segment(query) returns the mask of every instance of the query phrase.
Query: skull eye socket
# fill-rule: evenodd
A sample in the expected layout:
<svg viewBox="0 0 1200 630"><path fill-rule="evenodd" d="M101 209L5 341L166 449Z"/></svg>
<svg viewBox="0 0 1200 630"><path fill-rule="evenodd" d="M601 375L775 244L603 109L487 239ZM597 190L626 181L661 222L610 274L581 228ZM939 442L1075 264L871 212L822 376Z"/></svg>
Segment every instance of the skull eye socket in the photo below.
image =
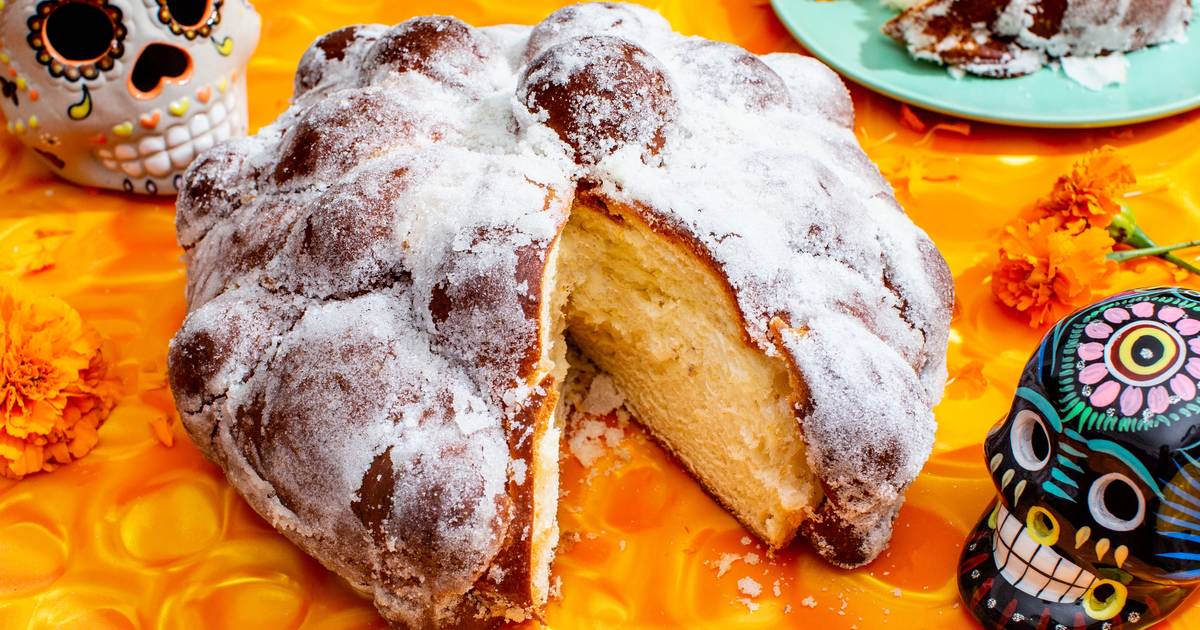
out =
<svg viewBox="0 0 1200 630"><path fill-rule="evenodd" d="M53 54L61 60L70 63L80 63L96 60L109 51L116 34L116 27L107 13L98 6L81 2L71 2L60 5L47 16L44 28L44 37Z"/></svg>
<svg viewBox="0 0 1200 630"><path fill-rule="evenodd" d="M51 76L64 78L70 81L97 79L101 73L113 69L116 60L124 54L123 41L127 33L122 21L122 11L105 0L44 0L37 4L34 14L27 19L28 33L26 41L35 51L36 60L47 68Z"/></svg>
<svg viewBox="0 0 1200 630"><path fill-rule="evenodd" d="M1101 526L1114 531L1131 531L1143 522L1145 511L1145 500L1140 489L1127 477L1120 473L1113 472L1103 475L1092 484L1089 493L1089 506L1093 517Z"/></svg>
<svg viewBox="0 0 1200 630"><path fill-rule="evenodd" d="M186 28L193 28L197 26L208 16L211 6L208 0L167 0L166 6L175 22Z"/></svg>
<svg viewBox="0 0 1200 630"><path fill-rule="evenodd" d="M220 11L223 0L157 0L158 7L157 16L160 22L168 27L173 34L186 36L189 40L199 37L208 37L212 32L213 27L220 22Z"/></svg>
<svg viewBox="0 0 1200 630"><path fill-rule="evenodd" d="M1026 409L1020 411L1016 416L1010 436L1011 449L1018 464L1023 468L1029 471L1037 471L1045 467L1049 460L1051 452L1051 445L1050 436L1043 420L1033 411Z"/></svg>

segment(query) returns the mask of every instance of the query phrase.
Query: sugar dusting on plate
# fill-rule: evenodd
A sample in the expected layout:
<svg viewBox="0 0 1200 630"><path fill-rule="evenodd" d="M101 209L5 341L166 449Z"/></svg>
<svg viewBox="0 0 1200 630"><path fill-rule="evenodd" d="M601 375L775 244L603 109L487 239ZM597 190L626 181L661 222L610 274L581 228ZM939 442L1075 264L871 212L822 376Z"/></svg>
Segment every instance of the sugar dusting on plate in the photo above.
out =
<svg viewBox="0 0 1200 630"><path fill-rule="evenodd" d="M1114 53L1103 56L1081 57L1064 57L1059 60L1059 65L1066 76L1077 83L1090 90L1099 91L1110 85L1121 85L1127 82L1129 62L1123 53Z"/></svg>

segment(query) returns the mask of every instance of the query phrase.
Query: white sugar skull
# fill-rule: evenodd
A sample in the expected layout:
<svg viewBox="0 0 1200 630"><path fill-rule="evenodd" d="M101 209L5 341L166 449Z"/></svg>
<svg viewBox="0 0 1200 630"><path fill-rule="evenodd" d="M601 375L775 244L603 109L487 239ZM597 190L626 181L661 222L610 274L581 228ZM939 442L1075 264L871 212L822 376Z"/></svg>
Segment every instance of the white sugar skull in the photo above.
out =
<svg viewBox="0 0 1200 630"><path fill-rule="evenodd" d="M244 69L259 39L260 17L246 0L0 0L0 107L7 120L7 128L64 178L82 184L148 194L175 194L182 172L196 155L225 138L246 132L247 111Z"/></svg>

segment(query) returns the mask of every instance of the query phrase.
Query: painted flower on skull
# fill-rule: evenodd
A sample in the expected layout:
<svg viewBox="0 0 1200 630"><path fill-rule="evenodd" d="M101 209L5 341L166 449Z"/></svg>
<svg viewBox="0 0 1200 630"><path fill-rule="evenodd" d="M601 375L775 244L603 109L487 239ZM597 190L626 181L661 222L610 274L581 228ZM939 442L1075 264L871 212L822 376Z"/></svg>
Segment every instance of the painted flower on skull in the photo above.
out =
<svg viewBox="0 0 1200 630"><path fill-rule="evenodd" d="M1121 416L1150 422L1176 402L1195 400L1197 393L1197 381L1200 377L1200 319L1189 318L1184 310L1174 305L1140 301L1127 307L1113 306L1102 312L1102 319L1089 323L1084 330L1086 341L1077 345L1079 394L1095 407L1104 408L1113 404Z"/></svg>

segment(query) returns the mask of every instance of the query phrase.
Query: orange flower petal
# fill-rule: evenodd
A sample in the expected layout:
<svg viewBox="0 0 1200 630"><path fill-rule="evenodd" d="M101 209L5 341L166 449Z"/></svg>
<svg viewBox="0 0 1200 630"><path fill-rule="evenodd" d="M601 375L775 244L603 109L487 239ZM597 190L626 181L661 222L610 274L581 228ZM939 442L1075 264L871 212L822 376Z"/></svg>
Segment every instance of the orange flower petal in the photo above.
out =
<svg viewBox="0 0 1200 630"><path fill-rule="evenodd" d="M1103 284L1113 265L1106 257L1114 245L1106 230L1092 227L1075 234L1061 216L1048 216L1028 224L1010 224L1005 229L992 279L992 292L1004 304L1027 315L1030 326L1039 327L1072 311L1089 301L1095 288Z"/></svg>
<svg viewBox="0 0 1200 630"><path fill-rule="evenodd" d="M108 379L99 336L84 325L77 312L60 299L31 293L10 282L0 282L0 381L6 385L0 389L0 476L17 479L32 473L48 471L86 455L98 442L97 430L112 409L116 388Z"/></svg>

